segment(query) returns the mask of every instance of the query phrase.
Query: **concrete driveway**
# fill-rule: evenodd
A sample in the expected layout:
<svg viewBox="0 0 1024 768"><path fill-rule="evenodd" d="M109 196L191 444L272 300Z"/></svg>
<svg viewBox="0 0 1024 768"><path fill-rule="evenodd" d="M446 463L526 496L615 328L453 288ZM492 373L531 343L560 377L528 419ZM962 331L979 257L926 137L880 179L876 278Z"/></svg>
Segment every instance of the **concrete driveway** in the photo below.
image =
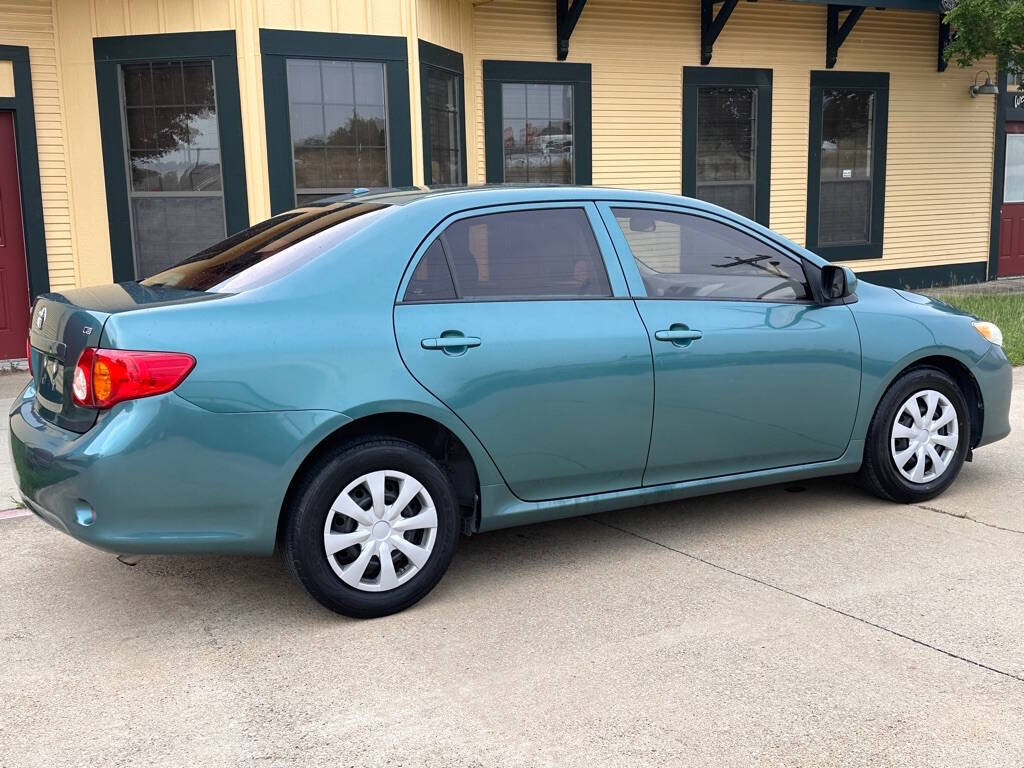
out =
<svg viewBox="0 0 1024 768"><path fill-rule="evenodd" d="M723 495L472 537L462 543L450 573L427 600L403 614L369 622L346 620L322 610L289 581L277 559L149 557L133 570L62 535L32 517L0 520L0 765L291 765L386 766L829 765L1012 766L1024 762L1024 372L1015 375L1014 435L979 452L949 493L925 506L900 506L879 502L843 481L830 480Z"/></svg>

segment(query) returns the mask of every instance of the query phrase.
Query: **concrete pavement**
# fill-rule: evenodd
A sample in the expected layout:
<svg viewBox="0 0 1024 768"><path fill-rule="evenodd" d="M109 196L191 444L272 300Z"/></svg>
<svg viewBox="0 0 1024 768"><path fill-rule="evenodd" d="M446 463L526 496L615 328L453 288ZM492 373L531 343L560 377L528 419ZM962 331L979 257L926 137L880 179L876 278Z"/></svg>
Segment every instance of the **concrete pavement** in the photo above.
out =
<svg viewBox="0 0 1024 768"><path fill-rule="evenodd" d="M277 559L153 557L130 569L30 518L0 521L0 765L177 765L512 766L698 765L1005 766L1024 764L1024 476L1024 369L1016 370L1012 437L979 451L949 493L923 506L882 503L839 479L715 496L488 534L463 540L449 574L427 600L403 614L369 622L346 620L324 611L290 583Z"/></svg>

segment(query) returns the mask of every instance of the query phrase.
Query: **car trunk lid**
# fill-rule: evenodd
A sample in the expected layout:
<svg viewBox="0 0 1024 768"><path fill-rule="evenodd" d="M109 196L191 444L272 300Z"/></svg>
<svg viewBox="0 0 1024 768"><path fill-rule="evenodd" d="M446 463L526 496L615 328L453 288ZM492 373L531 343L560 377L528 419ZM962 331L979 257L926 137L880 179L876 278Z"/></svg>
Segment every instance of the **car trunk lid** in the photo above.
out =
<svg viewBox="0 0 1024 768"><path fill-rule="evenodd" d="M163 287L148 287L133 282L92 288L78 289L62 293L43 294L34 304L29 332L35 393L35 410L41 418L62 428L81 433L86 432L95 424L99 410L75 405L72 395L74 370L83 350L99 345L104 325L112 314L168 304L177 304L215 298L222 295Z"/></svg>

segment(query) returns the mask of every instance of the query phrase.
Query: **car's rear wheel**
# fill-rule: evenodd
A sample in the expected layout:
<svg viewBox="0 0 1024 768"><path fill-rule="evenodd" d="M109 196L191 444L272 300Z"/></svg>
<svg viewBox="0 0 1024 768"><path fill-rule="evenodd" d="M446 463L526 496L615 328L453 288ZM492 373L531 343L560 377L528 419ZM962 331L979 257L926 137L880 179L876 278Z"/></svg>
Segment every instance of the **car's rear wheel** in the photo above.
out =
<svg viewBox="0 0 1024 768"><path fill-rule="evenodd" d="M350 445L313 466L293 498L283 538L283 555L290 571L315 599L330 609L352 617L369 618L398 612L420 600L437 584L451 561L459 531L457 503L448 476L431 456L412 443L386 438L370 438Z"/></svg>
<svg viewBox="0 0 1024 768"><path fill-rule="evenodd" d="M906 503L925 501L942 493L957 477L970 446L971 427L969 410L963 394L954 380L941 370L928 367L913 370L905 374L892 385L880 401L869 428L864 460L859 476L867 489L885 499Z"/></svg>

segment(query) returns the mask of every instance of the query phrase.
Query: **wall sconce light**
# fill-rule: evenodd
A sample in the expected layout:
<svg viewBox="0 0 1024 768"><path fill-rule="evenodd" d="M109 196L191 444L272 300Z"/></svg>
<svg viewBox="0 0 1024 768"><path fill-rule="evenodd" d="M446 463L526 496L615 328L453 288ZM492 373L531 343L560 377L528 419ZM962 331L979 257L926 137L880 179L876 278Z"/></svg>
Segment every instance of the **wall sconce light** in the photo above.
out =
<svg viewBox="0 0 1024 768"><path fill-rule="evenodd" d="M981 95L999 95L999 89L997 85L992 82L989 71L980 71L975 75L974 84L969 87L969 92L972 98ZM983 84L979 85L978 80L981 74L985 74L985 80Z"/></svg>

